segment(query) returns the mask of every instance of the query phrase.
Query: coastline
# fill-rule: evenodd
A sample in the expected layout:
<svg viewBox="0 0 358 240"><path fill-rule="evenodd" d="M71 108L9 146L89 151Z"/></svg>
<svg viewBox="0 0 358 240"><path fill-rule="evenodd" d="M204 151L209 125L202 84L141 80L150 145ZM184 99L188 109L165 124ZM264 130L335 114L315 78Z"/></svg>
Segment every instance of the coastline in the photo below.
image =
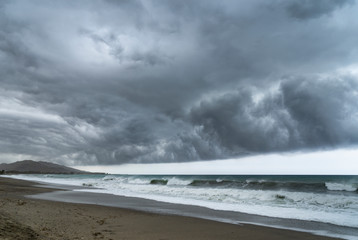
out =
<svg viewBox="0 0 358 240"><path fill-rule="evenodd" d="M88 197L87 193L81 192L61 191L53 192L60 189L50 188L45 185L38 187L38 183L1 177L0 182L0 215L1 219L0 224L1 229L6 230L1 232L0 239L13 239L10 234L22 236L31 236L24 239L240 239L339 239L315 235L308 233L248 224L234 224L196 218L189 216L179 216L169 210L161 212L150 211L143 209L128 209L111 206L104 206L98 205L107 197L103 194L96 195L98 202L86 203L74 203L75 201L64 202L50 201L26 196L37 194L51 195L57 197L57 200L63 200L57 193L74 193L78 196ZM134 205L138 203L129 199ZM7 228L10 224L13 228ZM10 233L5 229L11 229Z"/></svg>

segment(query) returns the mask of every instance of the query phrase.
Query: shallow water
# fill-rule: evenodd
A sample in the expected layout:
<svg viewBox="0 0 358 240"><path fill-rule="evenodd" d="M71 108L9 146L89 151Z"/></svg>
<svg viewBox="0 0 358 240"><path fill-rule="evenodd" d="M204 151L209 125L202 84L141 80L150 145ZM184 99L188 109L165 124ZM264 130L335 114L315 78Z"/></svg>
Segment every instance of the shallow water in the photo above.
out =
<svg viewBox="0 0 358 240"><path fill-rule="evenodd" d="M89 186L94 188L75 190L97 193L106 193L115 195L148 199L164 202L178 204L193 205L217 210L251 214L277 218L318 222L358 229L358 176L201 176L179 176L147 175L143 176L131 175L15 175L16 178L41 181L60 184L69 184L75 186Z"/></svg>

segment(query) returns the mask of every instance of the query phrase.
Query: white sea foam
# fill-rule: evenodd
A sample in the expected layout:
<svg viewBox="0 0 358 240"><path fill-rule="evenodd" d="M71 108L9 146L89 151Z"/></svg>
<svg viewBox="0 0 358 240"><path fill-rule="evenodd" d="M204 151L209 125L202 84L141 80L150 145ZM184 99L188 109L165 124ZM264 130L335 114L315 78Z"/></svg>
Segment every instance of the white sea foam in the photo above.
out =
<svg viewBox="0 0 358 240"><path fill-rule="evenodd" d="M172 185L185 186L190 184L191 182L191 180L184 180L179 178L173 177L169 179L167 185Z"/></svg>
<svg viewBox="0 0 358 240"><path fill-rule="evenodd" d="M129 188L123 186L115 189L92 189L91 192L97 192L108 193L132 197L137 197L172 203L202 206L218 210L234 211L273 217L290 218L303 220L325 222L343 226L358 227L358 223L351 220L358 219L357 201L353 202L349 197L331 196L327 199L325 196L312 194L279 192L281 195L286 194L287 198L279 202L276 197L277 192L256 190L248 190L240 191L234 190L228 191L224 189L212 189L174 188L169 188L165 186L146 186L149 188L142 188L145 187L142 185ZM89 190L79 190L83 192Z"/></svg>
<svg viewBox="0 0 358 240"><path fill-rule="evenodd" d="M138 184L145 185L150 183L150 180L148 179L136 178L134 177L130 177L126 179L127 182L131 184ZM119 180L124 180L122 179L116 179Z"/></svg>
<svg viewBox="0 0 358 240"><path fill-rule="evenodd" d="M103 176L102 180L107 181L115 180L115 177L111 175L108 175L104 177Z"/></svg>
<svg viewBox="0 0 358 240"><path fill-rule="evenodd" d="M202 206L218 210L224 210L241 212L266 216L306 220L322 222L351 227L358 228L358 194L348 192L337 195L337 190L344 191L355 191L353 185L345 184L330 183L326 184L327 189L335 191L329 192L314 192L290 191L282 189L278 190L243 189L232 187L221 188L204 186L193 186L189 185L194 179L178 177L158 177L153 179L159 179L168 180L167 185L153 184L149 184L152 178L145 176L108 176L104 177L84 176L75 177L75 176L62 177L62 178L51 175L46 176L42 175L35 176L23 175L16 175L15 178L61 184L67 184L79 186L86 185L91 185L99 189L80 189L77 191L87 191L150 199L160 201L182 204Z"/></svg>
<svg viewBox="0 0 358 240"><path fill-rule="evenodd" d="M357 184L353 183L340 183L330 182L326 182L325 184L328 190L335 191L347 191L352 192L357 191L358 187Z"/></svg>
<svg viewBox="0 0 358 240"><path fill-rule="evenodd" d="M358 219L358 198L355 196L345 196L334 194L319 193L279 191L259 190L251 190L228 188L218 188L192 187L188 186L188 181L180 181L172 179L172 184L164 185L143 184L140 180L140 184L133 184L133 181L126 184L116 184L110 185L102 183L98 185L102 190L93 189L94 192L102 192L120 195L143 198L167 202L202 206L219 210L228 210L275 217L289 218L330 223L343 226L358 227L358 222L352 221L352 219Z"/></svg>

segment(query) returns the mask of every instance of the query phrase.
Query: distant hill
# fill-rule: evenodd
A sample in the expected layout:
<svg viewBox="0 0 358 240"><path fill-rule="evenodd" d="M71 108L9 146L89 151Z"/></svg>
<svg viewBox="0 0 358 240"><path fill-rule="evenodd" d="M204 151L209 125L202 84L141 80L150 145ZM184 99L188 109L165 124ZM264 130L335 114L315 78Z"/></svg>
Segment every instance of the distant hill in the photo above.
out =
<svg viewBox="0 0 358 240"><path fill-rule="evenodd" d="M4 173L23 173L44 174L81 174L90 173L88 172L87 172L72 168L61 165L48 162L40 161L26 160L22 160L24 161L20 161L8 164L2 163L4 164L0 164L0 172Z"/></svg>

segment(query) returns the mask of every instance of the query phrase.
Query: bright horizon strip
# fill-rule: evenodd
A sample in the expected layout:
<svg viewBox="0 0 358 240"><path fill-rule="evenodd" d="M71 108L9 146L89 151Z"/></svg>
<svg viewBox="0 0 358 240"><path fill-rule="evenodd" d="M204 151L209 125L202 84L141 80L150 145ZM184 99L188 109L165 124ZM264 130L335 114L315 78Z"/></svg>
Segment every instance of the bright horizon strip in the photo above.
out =
<svg viewBox="0 0 358 240"><path fill-rule="evenodd" d="M173 163L134 164L110 165L80 166L74 166L82 170L94 172L103 172L113 174L130 174L177 175L185 174L192 175L282 175L358 175L358 149L339 149L341 150L322 151L318 152L302 153L273 154L259 155L234 159Z"/></svg>

